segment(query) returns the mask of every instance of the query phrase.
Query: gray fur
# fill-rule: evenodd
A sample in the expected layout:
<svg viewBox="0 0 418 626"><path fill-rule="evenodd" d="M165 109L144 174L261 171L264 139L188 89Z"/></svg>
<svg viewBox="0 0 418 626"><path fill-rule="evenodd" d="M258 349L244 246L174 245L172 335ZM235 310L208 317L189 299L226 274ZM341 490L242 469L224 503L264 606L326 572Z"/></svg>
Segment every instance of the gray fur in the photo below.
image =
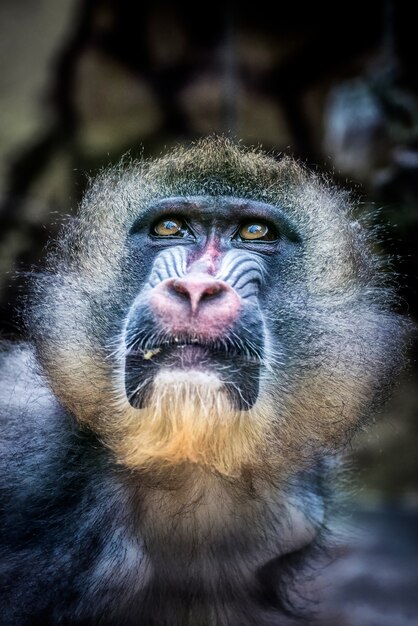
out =
<svg viewBox="0 0 418 626"><path fill-rule="evenodd" d="M0 414L3 421L0 470L3 499L1 551L1 624L21 626L34 624L216 626L285 625L291 602L297 602L291 575L302 553L320 542L326 520L328 467L354 431L384 399L404 362L407 322L394 312L395 296L381 259L373 251L373 233L355 219L347 196L287 158L278 161L255 151L241 149L224 139L214 138L154 161L126 164L102 173L88 191L76 219L65 227L45 274L36 279L27 313L31 344L8 350L1 362ZM260 394L274 404L274 463L266 456L265 468L257 473L248 469L238 478L222 477L198 467L181 468L164 477L125 469L108 447L106 435L119 418L121 390L115 373L121 366L120 338L131 306L143 288L150 289L168 274L183 275L186 265L181 253L165 251L149 270L146 251L134 247L130 234L135 225L149 222L157 202L172 197L205 197L215 213L222 197L244 199L273 205L287 238L279 259L269 262L256 256L248 264L248 298L259 297L266 347ZM223 261L222 276L239 286L239 252L230 252Z"/></svg>

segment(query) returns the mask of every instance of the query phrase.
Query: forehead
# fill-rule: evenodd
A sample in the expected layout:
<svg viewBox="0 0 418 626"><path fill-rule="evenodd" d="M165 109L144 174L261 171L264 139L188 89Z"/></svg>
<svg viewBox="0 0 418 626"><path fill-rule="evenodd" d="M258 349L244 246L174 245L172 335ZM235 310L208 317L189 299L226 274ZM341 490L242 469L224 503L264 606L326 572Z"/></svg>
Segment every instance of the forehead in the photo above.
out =
<svg viewBox="0 0 418 626"><path fill-rule="evenodd" d="M256 214L271 219L279 209L269 204L254 200L230 196L174 196L157 200L147 207L146 212L167 214L174 211L186 212L191 215L214 218L231 217L244 214L252 215Z"/></svg>

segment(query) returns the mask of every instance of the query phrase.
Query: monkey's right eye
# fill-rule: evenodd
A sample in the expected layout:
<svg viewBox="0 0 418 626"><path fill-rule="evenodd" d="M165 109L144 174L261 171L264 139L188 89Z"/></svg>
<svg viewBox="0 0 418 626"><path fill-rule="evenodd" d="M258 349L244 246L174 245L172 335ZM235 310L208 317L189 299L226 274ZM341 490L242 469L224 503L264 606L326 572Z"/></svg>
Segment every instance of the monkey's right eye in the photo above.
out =
<svg viewBox="0 0 418 626"><path fill-rule="evenodd" d="M153 230L154 234L164 237L175 236L184 236L187 232L184 227L183 223L180 219L173 217L168 217L158 222L154 225Z"/></svg>

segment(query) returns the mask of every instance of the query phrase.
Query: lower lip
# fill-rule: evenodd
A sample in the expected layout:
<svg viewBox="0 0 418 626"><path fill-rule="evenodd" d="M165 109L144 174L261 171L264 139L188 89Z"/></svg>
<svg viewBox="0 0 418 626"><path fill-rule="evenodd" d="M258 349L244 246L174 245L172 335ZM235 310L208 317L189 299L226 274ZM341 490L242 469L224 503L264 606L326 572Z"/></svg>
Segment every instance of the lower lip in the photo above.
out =
<svg viewBox="0 0 418 626"><path fill-rule="evenodd" d="M200 345L195 345L192 344L188 345L183 345L175 346L169 350L166 356L170 359L173 358L183 367L195 367L200 365L205 362L207 362L210 355L208 349ZM164 352L162 352L163 356Z"/></svg>

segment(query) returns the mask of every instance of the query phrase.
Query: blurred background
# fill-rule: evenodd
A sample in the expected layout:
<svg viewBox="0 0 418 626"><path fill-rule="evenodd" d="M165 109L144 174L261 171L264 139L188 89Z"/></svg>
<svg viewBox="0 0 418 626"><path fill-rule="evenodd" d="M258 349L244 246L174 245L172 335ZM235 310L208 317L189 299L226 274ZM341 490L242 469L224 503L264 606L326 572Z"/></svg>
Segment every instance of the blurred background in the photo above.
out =
<svg viewBox="0 0 418 626"><path fill-rule="evenodd" d="M24 272L42 262L46 240L57 231L61 217L75 210L89 177L127 152L132 156L155 156L174 144L219 131L271 151L289 153L311 166L330 173L339 184L352 190L361 211L374 212L376 221L385 227L381 252L392 255L394 271L398 274L400 309L417 321L418 151L418 40L412 3L364 1L273 4L261 1L247 7L213 1L209 5L121 0L0 0L0 333L7 338L18 338L21 330L14 311L24 284ZM355 523L369 530L368 540L347 547L344 570L338 570L355 624L371 626L407 626L418 623L411 585L417 582L418 458L417 346L412 351L412 364L384 412L355 438L347 459L353 470L354 487L350 495ZM367 592L367 580L382 567L389 572L384 580L375 581ZM390 596L390 607L380 604ZM351 607L360 606L358 616Z"/></svg>

